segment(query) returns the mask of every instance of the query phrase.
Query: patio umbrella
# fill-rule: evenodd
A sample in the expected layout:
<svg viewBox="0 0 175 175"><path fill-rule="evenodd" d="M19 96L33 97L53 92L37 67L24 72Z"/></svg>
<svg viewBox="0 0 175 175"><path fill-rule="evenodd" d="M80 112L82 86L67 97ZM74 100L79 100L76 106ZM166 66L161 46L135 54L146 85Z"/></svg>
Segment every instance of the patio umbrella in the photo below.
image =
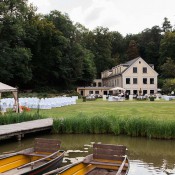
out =
<svg viewBox="0 0 175 175"><path fill-rule="evenodd" d="M125 91L125 89L121 87L115 87L110 89L111 90L118 90Z"/></svg>
<svg viewBox="0 0 175 175"><path fill-rule="evenodd" d="M121 91L125 91L125 89L121 87L115 87L110 89L111 91L115 91L120 90Z"/></svg>

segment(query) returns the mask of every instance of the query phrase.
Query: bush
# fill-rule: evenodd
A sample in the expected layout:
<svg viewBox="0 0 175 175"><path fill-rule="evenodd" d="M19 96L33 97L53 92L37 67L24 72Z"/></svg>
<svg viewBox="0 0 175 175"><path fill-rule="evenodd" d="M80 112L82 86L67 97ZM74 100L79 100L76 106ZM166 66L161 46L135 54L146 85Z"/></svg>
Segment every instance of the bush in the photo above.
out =
<svg viewBox="0 0 175 175"><path fill-rule="evenodd" d="M84 103L85 101L86 103L86 96L84 96L82 98Z"/></svg>
<svg viewBox="0 0 175 175"><path fill-rule="evenodd" d="M154 101L155 97L153 96L151 96L149 97L150 101Z"/></svg>

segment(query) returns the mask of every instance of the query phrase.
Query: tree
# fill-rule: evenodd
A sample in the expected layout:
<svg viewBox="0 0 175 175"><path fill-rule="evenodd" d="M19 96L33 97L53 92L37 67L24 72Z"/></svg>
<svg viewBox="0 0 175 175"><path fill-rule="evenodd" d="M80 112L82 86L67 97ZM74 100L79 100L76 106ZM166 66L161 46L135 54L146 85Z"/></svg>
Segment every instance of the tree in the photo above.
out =
<svg viewBox="0 0 175 175"><path fill-rule="evenodd" d="M161 30L159 26L154 26L150 29L146 29L140 33L138 42L140 47L140 56L147 62L155 65L155 69L158 70L159 56L160 58L159 52L160 44L161 38L162 40Z"/></svg>
<svg viewBox="0 0 175 175"><path fill-rule="evenodd" d="M139 53L138 46L135 40L131 40L129 44L129 46L127 52L128 60L131 60L136 58L139 57Z"/></svg>
<svg viewBox="0 0 175 175"><path fill-rule="evenodd" d="M165 16L164 21L162 25L162 28L164 33L167 32L171 32L172 30L172 26L169 20L168 21L168 17L167 19Z"/></svg>
<svg viewBox="0 0 175 175"><path fill-rule="evenodd" d="M32 12L34 13L32 8L28 6L27 1L27 0L3 0L1 1L0 10L0 57L1 81L12 84L15 86L18 85L18 87L26 83L31 80L32 76L32 74L30 64L31 57L32 57L30 49L25 47L23 40L25 36L25 29L24 27L29 16Z"/></svg>
<svg viewBox="0 0 175 175"><path fill-rule="evenodd" d="M65 48L66 50L70 43L69 39L65 38L61 32L57 29L56 30L55 26L52 21L50 21L46 18L40 16L33 21L33 26L31 31L35 31L33 36L33 40L32 41L28 40L26 42L28 41L28 46L29 44L33 55L32 60L32 64L33 78L31 82L31 87L33 84L33 88L43 86L48 86L48 84L51 86L57 86L61 81L61 77L64 72L61 72L61 64L63 64L63 58L67 59L66 58L64 54L66 53ZM68 64L69 62L65 63Z"/></svg>
<svg viewBox="0 0 175 175"><path fill-rule="evenodd" d="M175 78L175 63L171 58L167 58L166 62L161 66L162 76L164 78Z"/></svg>
<svg viewBox="0 0 175 175"><path fill-rule="evenodd" d="M174 53L175 49L175 32L167 32L162 39L160 45L160 55L159 64L161 65L165 63L167 57L169 57L173 60L175 61L175 51Z"/></svg>
<svg viewBox="0 0 175 175"><path fill-rule="evenodd" d="M111 52L112 62L113 66L115 66L121 63L124 57L125 50L124 49L124 43L123 45L124 41L123 36L118 32L110 32L111 36Z"/></svg>
<svg viewBox="0 0 175 175"><path fill-rule="evenodd" d="M79 85L86 86L93 82L93 81L96 77L96 69L95 64L93 59L94 55L88 50L84 49L83 54L83 62L82 73L82 77L78 79L78 83Z"/></svg>
<svg viewBox="0 0 175 175"><path fill-rule="evenodd" d="M166 79L166 81L165 79L162 87L162 91L167 94L169 93L169 94L173 91L175 91L175 79Z"/></svg>
<svg viewBox="0 0 175 175"><path fill-rule="evenodd" d="M77 83L83 83L87 84L87 82L92 82L96 72L94 70L93 54L85 48L84 47L84 41L83 41L85 36L88 31L83 26L79 24L77 29L69 18L67 14L61 14L61 13L57 11L53 11L48 15L47 14L46 19L52 23L55 27L55 30L60 32L60 36L58 36L57 48L60 52L59 64L57 64L57 69L53 69L55 70L55 74L58 75L59 79L57 79L57 82L67 88L70 88ZM59 41L60 40L61 41L61 37L64 42L60 46ZM85 76L87 76L87 80L85 80ZM89 70L91 67L91 73ZM85 63L87 63L86 67ZM55 38L54 36L53 39Z"/></svg>
<svg viewBox="0 0 175 175"><path fill-rule="evenodd" d="M107 28L99 27L98 27L93 31L94 37L93 45L91 49L91 50L94 55L94 60L97 70L97 77L100 78L101 76L101 72L112 67L111 50L111 37L110 33L109 33Z"/></svg>

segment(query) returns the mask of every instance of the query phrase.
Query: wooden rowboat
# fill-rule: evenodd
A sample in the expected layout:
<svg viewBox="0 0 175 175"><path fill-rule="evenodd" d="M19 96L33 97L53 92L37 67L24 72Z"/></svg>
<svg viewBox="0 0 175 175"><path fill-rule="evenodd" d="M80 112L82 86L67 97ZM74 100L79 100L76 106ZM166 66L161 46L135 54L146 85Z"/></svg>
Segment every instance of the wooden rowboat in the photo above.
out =
<svg viewBox="0 0 175 175"><path fill-rule="evenodd" d="M59 150L61 142L58 140L52 139L36 138L35 140L35 144L34 148L31 148L27 149L14 153L2 155L0 157L0 174L5 175L40 175L57 168L60 167L64 156L64 151Z"/></svg>
<svg viewBox="0 0 175 175"><path fill-rule="evenodd" d="M127 155L125 155L126 151L126 147L121 145L98 144L97 144L93 144L93 154L90 155L86 157L83 161L62 167L52 171L45 174L43 175L48 175L57 173L57 175L127 175L129 170L129 161L127 157Z"/></svg>

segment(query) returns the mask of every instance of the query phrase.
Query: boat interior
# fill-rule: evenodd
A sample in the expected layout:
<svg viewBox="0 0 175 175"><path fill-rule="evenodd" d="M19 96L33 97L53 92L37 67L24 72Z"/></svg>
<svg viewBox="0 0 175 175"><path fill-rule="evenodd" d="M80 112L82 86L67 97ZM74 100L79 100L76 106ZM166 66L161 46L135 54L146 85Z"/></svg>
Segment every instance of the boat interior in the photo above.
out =
<svg viewBox="0 0 175 175"><path fill-rule="evenodd" d="M57 157L63 153L59 151L61 142L56 140L48 140L40 138L36 138L35 141L34 148L31 148L27 149L14 153L4 155L0 156L0 174L9 175L22 174L26 172L30 172L30 171L39 167L45 164L49 161Z"/></svg>
<svg viewBox="0 0 175 175"><path fill-rule="evenodd" d="M90 155L85 158L83 162L75 164L75 166L69 167L68 167L66 171L64 170L59 174L63 175L67 175L71 174L80 175L98 175L96 174L105 175L123 175L127 174L129 163L126 154L126 147L121 145L112 145L98 144L94 144L93 147L93 154Z"/></svg>

